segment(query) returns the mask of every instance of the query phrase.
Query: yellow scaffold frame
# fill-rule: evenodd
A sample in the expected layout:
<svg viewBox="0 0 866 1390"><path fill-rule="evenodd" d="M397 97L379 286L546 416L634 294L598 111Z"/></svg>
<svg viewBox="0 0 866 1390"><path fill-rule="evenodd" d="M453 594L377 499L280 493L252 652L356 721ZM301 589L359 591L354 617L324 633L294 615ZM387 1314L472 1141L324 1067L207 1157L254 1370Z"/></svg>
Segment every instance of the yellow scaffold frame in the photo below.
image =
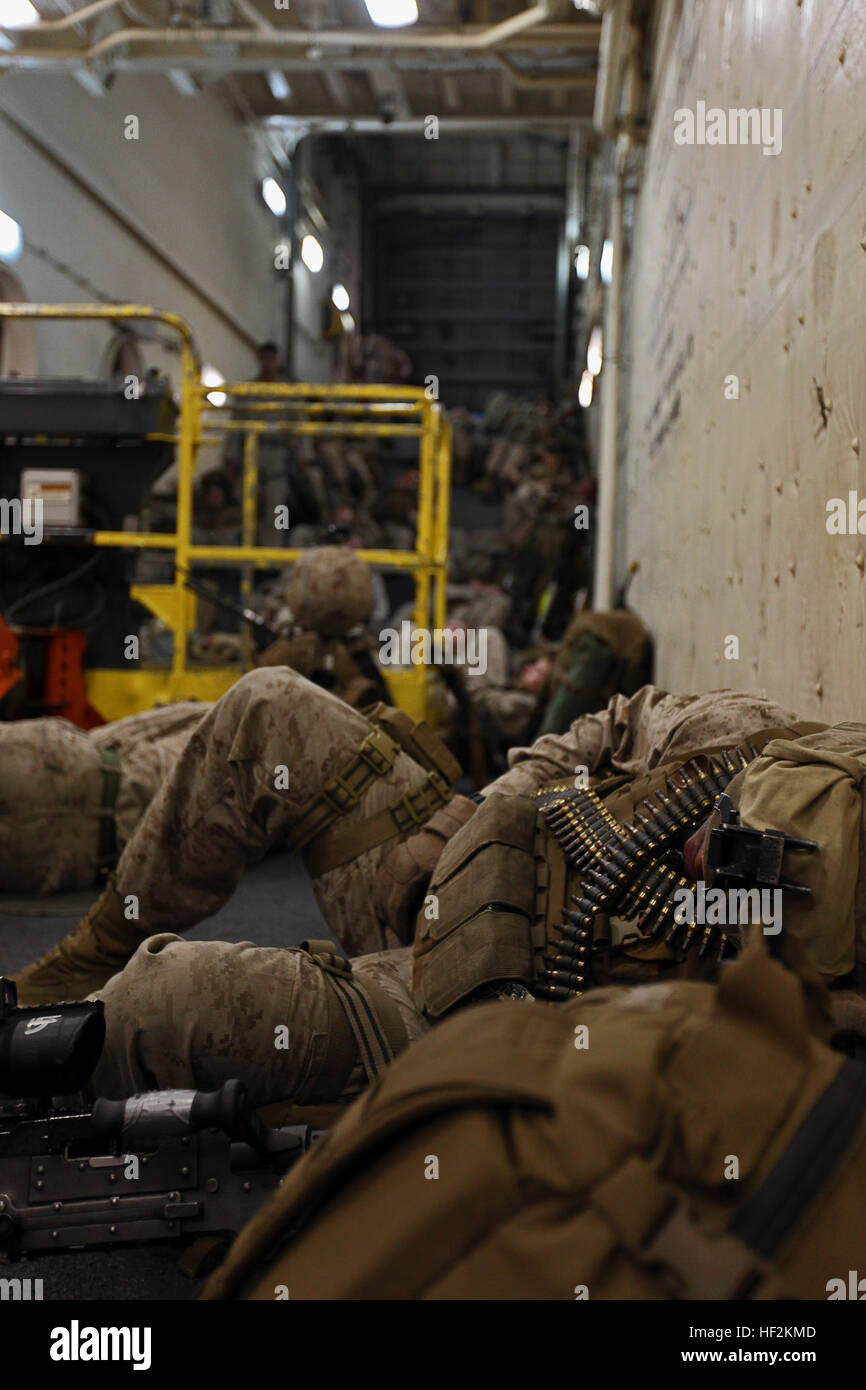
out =
<svg viewBox="0 0 866 1390"><path fill-rule="evenodd" d="M408 435L419 439L418 524L414 550L358 550L359 557L371 565L408 571L415 578L414 624L422 628L445 626L452 430L440 407L420 388L371 385L261 383L202 385L200 360L189 325L178 315L144 306L122 305L0 303L0 319L128 322L142 320L162 325L178 335L181 346L180 405L176 435L148 436L176 444L178 469L176 522L174 533L95 531L90 539L95 546L174 551L175 576L172 585L138 584L130 589L133 597L167 625L175 639L171 668L143 667L132 670L87 670L87 699L108 720L149 709L156 703L192 698L215 700L236 681L243 667L189 667L187 656L188 637L195 625L195 595L185 586L184 577L197 562L241 566L244 590L249 594L254 569L292 564L303 551L296 549L255 545L258 441L263 434L383 438ZM245 434L243 489L243 544L234 546L192 544L193 491L199 446L216 442L228 432ZM414 718L437 719L439 692L433 674L421 665L385 673L393 699ZM226 397L225 405L215 406L209 398L218 391ZM345 416L346 422L317 418L326 415ZM245 418L232 418L239 402Z"/></svg>

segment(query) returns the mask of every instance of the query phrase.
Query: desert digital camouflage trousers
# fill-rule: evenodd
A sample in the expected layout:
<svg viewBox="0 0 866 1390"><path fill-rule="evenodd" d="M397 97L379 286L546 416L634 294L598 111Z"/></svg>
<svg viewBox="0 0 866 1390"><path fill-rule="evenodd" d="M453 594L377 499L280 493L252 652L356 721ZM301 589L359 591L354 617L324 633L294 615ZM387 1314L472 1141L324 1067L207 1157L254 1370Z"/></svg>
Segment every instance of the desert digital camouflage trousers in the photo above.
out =
<svg viewBox="0 0 866 1390"><path fill-rule="evenodd" d="M97 880L100 861L100 825L103 815L100 749L112 748L120 758L120 780L112 813L118 847L123 847L190 733L209 706L194 702L184 702L130 717L88 732L60 718L44 718L0 723L0 890L44 894L89 886Z"/></svg>
<svg viewBox="0 0 866 1390"><path fill-rule="evenodd" d="M216 1088L235 1076L243 1079L255 1105L287 1100L321 1104L347 1100L360 1091L367 1080L359 1061L339 1094L322 1094L318 1081L329 1046L328 986L324 973L305 952L297 949L256 947L249 943L191 942L167 933L146 939L124 970L97 995L105 1003L107 1042L91 1083L94 1094L115 1098L154 1088ZM378 986L395 1005L411 1043L429 1029L411 997L412 948L404 947L354 958L352 976Z"/></svg>
<svg viewBox="0 0 866 1390"><path fill-rule="evenodd" d="M184 930L217 910L231 897L246 867L280 845L313 798L349 763L373 726L363 715L286 667L258 669L242 678L211 708L190 735L120 857L114 880L119 895L138 898L138 924L143 935ZM373 901L374 880L381 863L402 836L397 835L314 880L314 889L324 919L347 955L404 944L378 920ZM398 753L389 771L369 784L352 811L337 818L335 830L365 819L425 784L427 774L403 752ZM327 845L331 831L326 831L317 844Z"/></svg>

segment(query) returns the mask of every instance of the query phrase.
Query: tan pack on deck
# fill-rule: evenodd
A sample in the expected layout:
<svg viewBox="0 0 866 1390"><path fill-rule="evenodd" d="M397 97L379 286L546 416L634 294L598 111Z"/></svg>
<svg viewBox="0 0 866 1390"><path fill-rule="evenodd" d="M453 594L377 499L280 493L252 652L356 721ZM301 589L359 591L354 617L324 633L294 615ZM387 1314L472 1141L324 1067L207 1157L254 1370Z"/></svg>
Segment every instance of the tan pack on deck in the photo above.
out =
<svg viewBox="0 0 866 1390"><path fill-rule="evenodd" d="M330 1135L292 1171L238 1239L202 1296L262 1300L409 1298L498 1299L826 1298L831 1283L862 1263L866 1222L862 1195L866 1181L866 1066L844 1059L815 1036L823 1021L823 990L803 984L757 944L727 969L719 986L685 982L601 991L561 1008L537 1003L491 1003L463 1011L411 1047L348 1111Z"/></svg>
<svg viewBox="0 0 866 1390"><path fill-rule="evenodd" d="M787 835L817 841L817 853L786 856L785 875L811 889L808 897L786 893L783 897L782 933L792 933L803 941L819 971L828 979L848 974L856 965L866 965L866 844L864 837L864 780L866 776L866 724L843 723L792 741L777 739L765 745L761 754L728 789L743 824L757 830L776 829Z"/></svg>

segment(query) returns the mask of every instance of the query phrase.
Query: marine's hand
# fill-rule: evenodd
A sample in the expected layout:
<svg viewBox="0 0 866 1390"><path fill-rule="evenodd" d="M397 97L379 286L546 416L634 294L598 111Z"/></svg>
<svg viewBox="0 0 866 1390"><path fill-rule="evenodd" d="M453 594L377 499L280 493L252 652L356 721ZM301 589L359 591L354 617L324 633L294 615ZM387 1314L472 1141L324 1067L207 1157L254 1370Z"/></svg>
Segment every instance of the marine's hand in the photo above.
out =
<svg viewBox="0 0 866 1390"><path fill-rule="evenodd" d="M414 922L430 878L446 843L472 817L478 805L460 794L434 814L421 830L396 846L384 860L377 874L374 887L374 905L378 918L395 933L402 942L410 942L414 932Z"/></svg>

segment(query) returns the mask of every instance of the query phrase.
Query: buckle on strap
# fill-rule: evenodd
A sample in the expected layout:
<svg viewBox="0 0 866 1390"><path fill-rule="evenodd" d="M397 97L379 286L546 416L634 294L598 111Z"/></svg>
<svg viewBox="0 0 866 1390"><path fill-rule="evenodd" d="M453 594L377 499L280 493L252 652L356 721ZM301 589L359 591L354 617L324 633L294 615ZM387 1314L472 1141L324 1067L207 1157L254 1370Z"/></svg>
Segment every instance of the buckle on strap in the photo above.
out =
<svg viewBox="0 0 866 1390"><path fill-rule="evenodd" d="M343 774L336 774L320 794L322 801L326 803L336 815L346 814L359 803L361 793L355 790Z"/></svg>
<svg viewBox="0 0 866 1390"><path fill-rule="evenodd" d="M358 756L372 771L377 776L384 776L393 766L399 746L381 728L374 728L364 739L358 749Z"/></svg>
<svg viewBox="0 0 866 1390"><path fill-rule="evenodd" d="M674 1205L651 1238L643 1246L639 1253L640 1262L658 1266L674 1297L685 1300L728 1300L745 1297L765 1273L753 1252L740 1240L724 1231L717 1234L708 1233L689 1215L682 1201L675 1200Z"/></svg>
<svg viewBox="0 0 866 1390"><path fill-rule="evenodd" d="M450 790L441 774L431 770L426 775L426 782L412 792L405 793L391 806L391 812L400 831L408 830L411 826L422 827L437 808L449 800Z"/></svg>

